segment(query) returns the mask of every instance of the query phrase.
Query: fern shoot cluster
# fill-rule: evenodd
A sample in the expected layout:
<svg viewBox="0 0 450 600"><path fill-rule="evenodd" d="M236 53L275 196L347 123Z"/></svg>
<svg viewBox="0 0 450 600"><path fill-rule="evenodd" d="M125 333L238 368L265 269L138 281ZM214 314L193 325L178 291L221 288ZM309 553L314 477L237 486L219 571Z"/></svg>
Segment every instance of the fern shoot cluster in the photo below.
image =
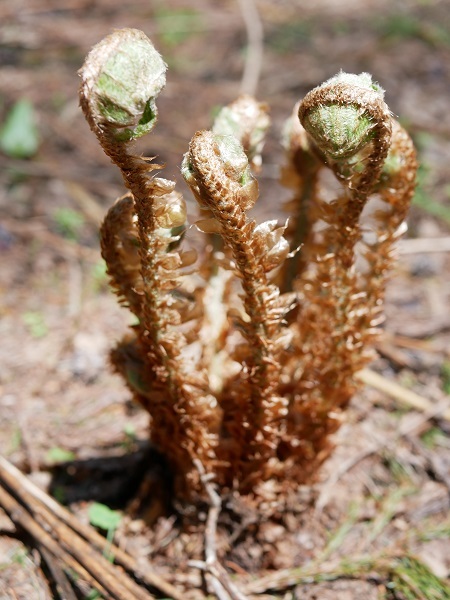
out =
<svg viewBox="0 0 450 600"><path fill-rule="evenodd" d="M210 130L195 132L182 161L181 171L198 205L197 229L204 233L204 248L189 244L186 203L173 182L155 175L162 167L149 158L133 154L132 141L154 129L157 118L156 98L165 84L166 65L148 38L139 30L125 29L114 32L91 50L81 71L80 106L105 152L120 169L128 192L109 209L101 228L101 247L112 286L121 301L136 317L137 323L111 353L112 365L124 378L136 401L151 415L150 434L152 442L165 455L173 471L178 497L193 500L202 496L201 470L224 489L263 496L313 479L332 447L330 435L337 430L356 387L354 375L371 359L373 342L381 322L386 278L392 264L395 242L404 230L404 221L414 189L416 158L410 137L392 116L383 99L383 91L367 73L356 75L341 73L310 92L295 108L284 129L284 156L280 182L292 192L283 209L290 216L284 225L272 220L259 223L248 214L258 198L258 183L254 176L261 164L261 151L270 122L265 105L246 95L221 110ZM330 170L336 183L327 188Z"/></svg>

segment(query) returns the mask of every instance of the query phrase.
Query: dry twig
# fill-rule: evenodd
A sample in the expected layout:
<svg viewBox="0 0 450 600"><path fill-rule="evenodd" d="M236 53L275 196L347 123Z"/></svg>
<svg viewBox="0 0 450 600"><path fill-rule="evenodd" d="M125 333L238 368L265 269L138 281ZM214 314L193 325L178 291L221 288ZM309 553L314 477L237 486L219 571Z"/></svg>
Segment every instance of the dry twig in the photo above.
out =
<svg viewBox="0 0 450 600"><path fill-rule="evenodd" d="M217 558L216 537L217 539L217 524L221 509L222 504L220 495L216 491L211 481L202 464L199 460L195 460L194 463L200 475L201 480L209 499L210 505L207 518L205 530L205 561L191 561L189 565L202 569L208 577L213 591L219 600L247 600L245 595L243 595L231 580L228 574Z"/></svg>
<svg viewBox="0 0 450 600"><path fill-rule="evenodd" d="M55 582L59 595L65 600L77 600L76 594L71 586L67 576L60 564L55 558L47 549L43 544L40 544L39 551L49 571Z"/></svg>
<svg viewBox="0 0 450 600"><path fill-rule="evenodd" d="M2 487L0 489L0 503L15 524L26 530L28 534L38 541L38 546L44 546L52 555L56 559L57 557L68 567L74 570L77 574L102 593L110 594L110 598L124 600L133 600L133 597L119 584L115 586L103 572L97 570L91 555L89 562L91 569L87 570L84 565L68 552L60 547L59 543L38 524L30 513L11 495ZM147 598L152 598L152 596L147 596ZM95 575L93 572L97 571Z"/></svg>
<svg viewBox="0 0 450 600"><path fill-rule="evenodd" d="M241 82L241 93L246 94L255 95L259 80L262 66L264 46L263 45L263 26L254 0L238 0L238 2L246 28L248 41L247 52L244 69Z"/></svg>
<svg viewBox="0 0 450 600"><path fill-rule="evenodd" d="M36 486L8 461L0 456L0 479L13 493L17 500L5 492L6 496L0 497L0 502L10 515L12 520L23 527L56 558L61 558L64 563L71 567L91 584L98 588L98 583L107 589L109 584L116 593L114 581L120 577L121 586L131 589L132 596L128 595L130 599L148 599L153 597L116 567L107 561L102 555L106 540L92 528L80 522L70 513ZM182 595L176 588L156 574L149 572L141 572L133 558L115 545L111 545L110 550L115 562L121 565L147 585L157 589L175 600L182 600ZM40 535L47 529L51 530L52 534ZM102 583L104 577L113 583ZM116 594L110 597L121 597Z"/></svg>

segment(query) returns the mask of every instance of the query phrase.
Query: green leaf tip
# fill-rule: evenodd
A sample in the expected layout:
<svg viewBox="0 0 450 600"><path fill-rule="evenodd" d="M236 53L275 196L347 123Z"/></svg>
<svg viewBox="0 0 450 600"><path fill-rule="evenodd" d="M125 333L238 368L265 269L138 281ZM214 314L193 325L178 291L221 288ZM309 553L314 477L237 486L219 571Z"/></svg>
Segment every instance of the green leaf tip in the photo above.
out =
<svg viewBox="0 0 450 600"><path fill-rule="evenodd" d="M151 131L156 123L157 115L155 100L165 84L165 74L167 67L160 55L143 32L135 29L120 29L105 38L90 51L80 72L82 81L80 91L81 104L90 124L92 122L104 132L110 134L115 140L124 142L138 138Z"/></svg>
<svg viewBox="0 0 450 600"><path fill-rule="evenodd" d="M321 150L331 158L335 160L346 159L357 153L372 139L375 122L373 115L365 108L375 99L377 103L383 102L384 90L376 83L372 81L372 76L368 73L362 73L358 75L341 72L307 94L300 107L299 116L303 126Z"/></svg>
<svg viewBox="0 0 450 600"><path fill-rule="evenodd" d="M122 520L122 517L119 512L111 509L106 505L99 503L93 503L90 507L88 513L90 525L106 530L116 529Z"/></svg>

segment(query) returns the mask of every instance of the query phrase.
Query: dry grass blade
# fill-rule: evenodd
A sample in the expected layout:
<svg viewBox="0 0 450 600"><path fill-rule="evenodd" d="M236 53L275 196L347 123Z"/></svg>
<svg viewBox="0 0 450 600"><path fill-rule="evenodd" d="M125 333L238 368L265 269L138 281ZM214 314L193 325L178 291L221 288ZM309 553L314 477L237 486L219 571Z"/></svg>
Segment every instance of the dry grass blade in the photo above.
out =
<svg viewBox="0 0 450 600"><path fill-rule="evenodd" d="M409 407L422 411L432 413L434 412L434 406L429 400L415 393L371 370L366 368L361 370L355 375L361 382L389 395L400 403ZM439 416L448 421L450 420L450 408L443 408Z"/></svg>

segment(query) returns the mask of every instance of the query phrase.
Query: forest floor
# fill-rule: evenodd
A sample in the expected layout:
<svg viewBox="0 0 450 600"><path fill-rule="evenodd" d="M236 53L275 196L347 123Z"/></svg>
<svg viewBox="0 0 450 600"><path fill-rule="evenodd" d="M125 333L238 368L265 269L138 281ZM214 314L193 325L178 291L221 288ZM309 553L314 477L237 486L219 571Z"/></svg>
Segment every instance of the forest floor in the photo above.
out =
<svg viewBox="0 0 450 600"><path fill-rule="evenodd" d="M120 0L21 0L0 3L0 123L6 123L16 101L29 100L37 123L36 151L15 153L7 148L0 155L0 453L71 510L80 521L88 523L94 501L121 511L115 534L116 543L136 559L141 569L153 570L175 585L187 599L203 598L201 571L188 561L202 559L202 533L167 510L152 525L129 509L147 464L148 416L131 403L129 392L108 365L108 352L132 321L109 291L98 245L98 227L107 209L124 190L120 175L101 151L78 109L78 71L88 50L114 28L135 27L143 30L154 42L169 65L168 83L159 100L160 121L156 130L146 141L145 153L166 164L163 176L177 180L189 196L179 172L180 161L195 130L209 128L214 109L233 100L240 92L247 35L238 1ZM281 214L273 200L289 196L276 182L284 154L279 142L282 123L305 93L340 70L358 73L368 70L386 91L387 103L414 138L420 156L419 182L406 236L388 292L384 330L372 371L427 400L430 410L417 410L368 385L351 402L345 423L336 436L336 451L322 468L318 484L306 486L262 523L246 523L242 514L242 532L232 544L226 536L226 523L219 532L219 557L246 597L277 597L319 600L449 598L449 587L434 587L433 574L443 580L450 575L450 175L450 9L446 0L318 0L314 2L256 0L264 28L264 60L256 97L270 105L273 125L264 152L258 218ZM34 542L0 510L0 600L53 598ZM403 586L400 571L411 558L420 561L430 582L426 596L419 584ZM95 598L80 582L77 597ZM154 501L147 511L159 512Z"/></svg>

